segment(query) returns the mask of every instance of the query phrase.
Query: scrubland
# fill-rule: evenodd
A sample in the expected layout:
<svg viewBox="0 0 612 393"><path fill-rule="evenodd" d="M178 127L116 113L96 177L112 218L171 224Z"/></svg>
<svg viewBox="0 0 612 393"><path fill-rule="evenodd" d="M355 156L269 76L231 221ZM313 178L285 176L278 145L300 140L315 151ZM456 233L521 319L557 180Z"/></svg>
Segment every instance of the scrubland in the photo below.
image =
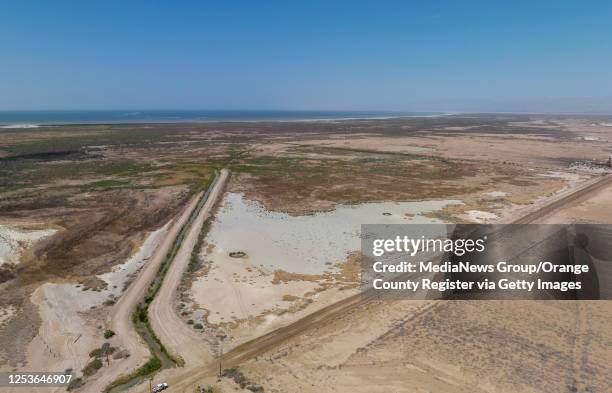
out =
<svg viewBox="0 0 612 393"><path fill-rule="evenodd" d="M0 215L1 255L11 255L0 266L0 369L25 369L33 363L31 342L49 346L47 365L65 364L53 357L70 356L73 352L53 352L65 342L52 339L66 333L61 327L47 331L44 293L48 285L68 285L82 292L106 294L110 289L104 275L136 255L149 237L178 215L192 197L204 189L217 169L226 168L233 172L227 191L277 219L290 221L370 204L456 201L428 211L412 211L405 206L377 211L381 221L494 222L545 202L548 198L608 172L605 163L612 148L612 128L605 126L610 119L508 115L460 115L435 118L298 122L43 126L35 129L0 131ZM445 303L419 314L423 303L385 302L363 305L332 324L322 326L244 365L244 371L269 391L537 391L600 391L610 384L610 337L605 327L611 313L607 304L484 302ZM240 243L227 250L208 236L219 224L220 213L204 227L197 258L184 278L176 306L186 323L202 322L202 340L210 340L211 352L216 350L214 336L222 330L230 347L355 293L359 274L353 248L345 246L345 256L326 259L316 272L299 271ZM82 329L89 352L102 344L105 319L124 289L118 288L112 299L96 299L77 307L82 324L71 329ZM558 220L607 220L590 205L559 213ZM10 234L41 230L46 235L29 242L17 241ZM280 246L290 256L299 240L287 237ZM246 251L245 258L228 258L228 252ZM67 303L65 315L77 312ZM257 299L254 307L243 298ZM208 296L226 289L222 296Z"/></svg>

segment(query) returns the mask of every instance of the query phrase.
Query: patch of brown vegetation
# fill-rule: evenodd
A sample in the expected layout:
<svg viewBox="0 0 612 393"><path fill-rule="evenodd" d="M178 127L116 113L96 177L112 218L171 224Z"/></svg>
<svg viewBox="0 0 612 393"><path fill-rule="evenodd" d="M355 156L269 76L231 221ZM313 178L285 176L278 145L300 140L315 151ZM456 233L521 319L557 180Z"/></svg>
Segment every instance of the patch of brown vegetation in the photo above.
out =
<svg viewBox="0 0 612 393"><path fill-rule="evenodd" d="M23 259L18 268L20 285L30 284L53 277L66 277L71 276L84 277L106 271L112 266L125 260L142 240L142 235L147 231L154 229L174 214L187 199L189 195L183 188L170 189L92 193L73 198L60 209L52 211L48 209L44 212L47 220L66 229L37 243L31 257ZM12 215L26 215L29 210L13 210Z"/></svg>
<svg viewBox="0 0 612 393"><path fill-rule="evenodd" d="M363 255L359 250L355 252L351 252L347 257L346 261L342 262L338 266L340 270L338 279L344 282L356 284L360 282L361 276L361 266Z"/></svg>
<svg viewBox="0 0 612 393"><path fill-rule="evenodd" d="M96 276L88 276L90 277L81 278L83 279L79 280L79 284L82 285L82 289L85 290L90 290L99 291L105 289L108 285L106 282Z"/></svg>
<svg viewBox="0 0 612 393"><path fill-rule="evenodd" d="M322 275L313 275L293 273L284 271L284 270L279 269L274 272L273 280L272 278L272 284L276 284L285 283L291 281L307 281L316 282L321 280L325 277Z"/></svg>
<svg viewBox="0 0 612 393"><path fill-rule="evenodd" d="M300 166L284 166L281 160L275 165L279 165L279 171L273 175L262 174L250 175L246 178L241 174L232 179L230 186L232 191L245 193L247 198L262 203L268 210L281 211L297 215L332 210L337 203L350 204L385 201L414 201L426 199L446 199L461 196L471 192L483 189L489 178L497 172L491 166L482 166L467 162L457 163L425 159L418 159L393 156L368 158L364 153L356 153L352 160L308 160Z"/></svg>

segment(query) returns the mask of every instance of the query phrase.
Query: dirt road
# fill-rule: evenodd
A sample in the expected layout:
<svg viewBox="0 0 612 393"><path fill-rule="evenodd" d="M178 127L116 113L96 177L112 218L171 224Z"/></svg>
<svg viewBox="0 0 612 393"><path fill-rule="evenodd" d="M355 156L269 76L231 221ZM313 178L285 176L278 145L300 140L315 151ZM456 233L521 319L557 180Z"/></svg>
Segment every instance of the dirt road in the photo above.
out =
<svg viewBox="0 0 612 393"><path fill-rule="evenodd" d="M130 357L120 362L115 362L99 373L99 377L88 382L82 392L100 393L108 385L120 376L134 370L146 361L150 355L149 349L135 329L131 317L133 311L138 303L143 299L147 289L155 277L161 264L172 245L174 240L181 228L186 222L201 196L201 193L193 198L171 225L167 236L158 247L141 272L122 296L113 309L109 326L116 334L116 339L121 347L129 351Z"/></svg>
<svg viewBox="0 0 612 393"><path fill-rule="evenodd" d="M555 199L548 200L546 204L538 206L532 211L526 212L521 216L517 218L510 218L508 223L515 224L523 224L532 223L565 207L571 203L575 203L591 195L612 183L612 175L607 175L591 180L587 182L577 189L573 189L559 195Z"/></svg>
<svg viewBox="0 0 612 393"><path fill-rule="evenodd" d="M160 290L149 308L149 320L156 334L169 352L175 356L184 358L186 368L213 360L200 332L185 323L178 315L175 309L176 302L177 288L189 264L192 251L196 244L204 223L210 216L216 203L223 192L226 183L229 177L229 171L222 169L203 206L188 232L167 273Z"/></svg>

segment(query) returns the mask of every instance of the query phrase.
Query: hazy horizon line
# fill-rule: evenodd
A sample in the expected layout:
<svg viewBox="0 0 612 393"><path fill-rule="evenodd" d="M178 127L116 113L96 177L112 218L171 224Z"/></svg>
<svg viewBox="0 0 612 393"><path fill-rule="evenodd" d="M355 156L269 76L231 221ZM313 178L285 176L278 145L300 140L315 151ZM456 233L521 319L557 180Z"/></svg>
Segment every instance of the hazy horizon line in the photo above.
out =
<svg viewBox="0 0 612 393"><path fill-rule="evenodd" d="M296 112L378 112L399 113L422 112L446 112L469 113L544 113L546 112L535 110L495 110L479 109L470 110L439 108L395 109L379 109L375 108L361 109L354 109L334 108L330 109L314 108L217 108L195 107L127 107L123 108L81 107L69 108L0 108L0 112L80 112L84 111L101 112L116 112L120 111L129 112L174 111L178 111L193 112L197 111L224 112ZM568 111L557 111L551 110L550 112L566 113ZM574 113L582 113L582 111L578 111ZM612 107L609 112L612 114Z"/></svg>

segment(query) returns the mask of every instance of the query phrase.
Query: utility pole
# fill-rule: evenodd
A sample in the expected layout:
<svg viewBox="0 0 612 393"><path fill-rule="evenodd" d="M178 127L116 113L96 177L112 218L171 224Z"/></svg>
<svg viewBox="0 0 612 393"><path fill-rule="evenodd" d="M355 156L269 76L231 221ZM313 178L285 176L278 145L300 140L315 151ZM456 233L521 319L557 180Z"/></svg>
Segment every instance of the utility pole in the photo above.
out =
<svg viewBox="0 0 612 393"><path fill-rule="evenodd" d="M225 334L218 333L217 336L219 348L219 372L218 376L219 380L221 379L222 375L222 367L223 347L223 341L226 336Z"/></svg>
<svg viewBox="0 0 612 393"><path fill-rule="evenodd" d="M152 392L152 378L153 380L152 376L149 380L149 392Z"/></svg>
<svg viewBox="0 0 612 393"><path fill-rule="evenodd" d="M219 365L219 378L221 378L222 374L222 361L223 351L222 342L221 340L219 344L220 348Z"/></svg>

